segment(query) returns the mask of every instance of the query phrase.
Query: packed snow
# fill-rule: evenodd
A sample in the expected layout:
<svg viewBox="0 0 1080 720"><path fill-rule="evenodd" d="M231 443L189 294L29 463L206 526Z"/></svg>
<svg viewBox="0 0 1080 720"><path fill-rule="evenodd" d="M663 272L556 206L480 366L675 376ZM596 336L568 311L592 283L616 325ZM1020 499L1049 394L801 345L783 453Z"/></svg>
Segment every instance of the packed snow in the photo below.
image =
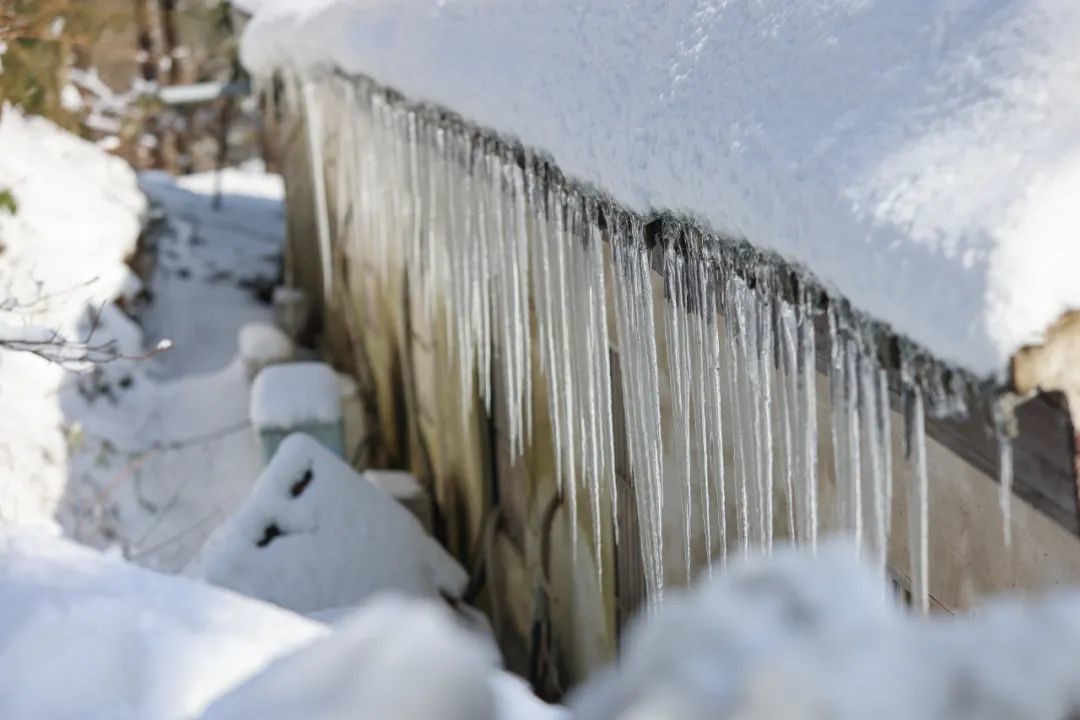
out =
<svg viewBox="0 0 1080 720"><path fill-rule="evenodd" d="M269 0L257 4L242 41L242 59L255 73L332 67L366 75L418 101L433 102L551 155L564 171L640 211L669 209L701 218L721 234L743 239L804 266L862 308L937 354L978 374L1002 373L1012 352L1033 341L1066 309L1080 308L1078 204L1072 200L1080 188L1080 59L1074 49L1080 30L1080 5L1070 0L989 0L915 3L676 0L672 2L540 0L365 0Z"/></svg>
<svg viewBox="0 0 1080 720"><path fill-rule="evenodd" d="M218 695L263 667L272 659L326 634L325 626L265 604L182 579L147 571L66 540L31 531L0 527L0 716L12 720L48 719L171 720L193 716Z"/></svg>
<svg viewBox="0 0 1080 720"><path fill-rule="evenodd" d="M333 423L342 419L341 397L341 386L336 373L327 364L315 362L297 362L266 367L256 378L252 390L250 417L256 427L288 430L306 423Z"/></svg>
<svg viewBox="0 0 1080 720"><path fill-rule="evenodd" d="M301 613L355 606L376 593L390 591L435 598L443 594L458 598L468 579L464 570L423 528L418 520L386 493L310 437L297 433L286 438L256 483L242 508L210 537L188 574Z"/></svg>

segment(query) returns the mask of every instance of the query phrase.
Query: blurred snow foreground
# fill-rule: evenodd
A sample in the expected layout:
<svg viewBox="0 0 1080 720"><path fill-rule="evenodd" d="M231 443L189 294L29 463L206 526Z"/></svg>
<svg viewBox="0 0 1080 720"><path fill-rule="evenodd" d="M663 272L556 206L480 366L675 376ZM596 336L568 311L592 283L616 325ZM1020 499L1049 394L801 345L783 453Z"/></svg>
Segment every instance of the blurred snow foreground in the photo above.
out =
<svg viewBox="0 0 1080 720"><path fill-rule="evenodd" d="M573 701L578 720L700 720L706 718L952 718L1065 718L1080 710L1080 597L1075 592L1035 601L1004 600L992 603L971 617L921 619L898 610L878 578L857 561L852 547L835 541L814 557L789 549L768 558L741 563L667 601L654 617L641 620L628 638L622 662L585 686Z"/></svg>
<svg viewBox="0 0 1080 720"><path fill-rule="evenodd" d="M524 682L498 670L496 649L487 641L464 627L444 602L384 594L330 632L326 626L282 609L195 582L140 569L57 537L25 529L0 529L0 718L85 718L146 720L196 717L206 709L205 718L412 720L554 720L563 714L533 697Z"/></svg>
<svg viewBox="0 0 1080 720"><path fill-rule="evenodd" d="M641 618L628 639L623 659L576 691L567 709L545 705L530 694L525 684L498 669L497 653L487 640L465 629L445 603L387 594L371 600L332 629L292 613L184 579L165 577L33 531L0 531L0 718L180 718L231 719L488 720L702 720L716 718L1063 718L1080 708L1080 597L1069 593L1036 601L1001 601L968 618L920 619L897 610L882 585L846 543L828 545L816 556L787 548L771 557L745 560L683 592L674 592L656 614Z"/></svg>

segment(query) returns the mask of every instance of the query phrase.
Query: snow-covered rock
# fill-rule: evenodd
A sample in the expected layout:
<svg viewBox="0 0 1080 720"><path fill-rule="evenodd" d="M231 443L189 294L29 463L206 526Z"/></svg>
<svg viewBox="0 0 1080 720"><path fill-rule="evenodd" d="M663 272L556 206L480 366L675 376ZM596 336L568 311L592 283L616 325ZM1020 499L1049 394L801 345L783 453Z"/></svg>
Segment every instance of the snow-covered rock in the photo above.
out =
<svg viewBox="0 0 1080 720"><path fill-rule="evenodd" d="M160 720L191 717L229 687L264 667L270 660L328 632L324 626L272 606L180 578L158 575L58 538L23 530L0 527L0 716L8 720Z"/></svg>
<svg viewBox="0 0 1080 720"><path fill-rule="evenodd" d="M242 59L255 73L336 66L349 73L363 73L417 101L434 102L551 155L562 170L641 211L671 209L701 218L721 234L743 239L808 268L855 304L943 357L984 375L1002 371L1014 350L1037 339L1064 310L1079 308L1080 224L1080 97L1079 4L1072 0L858 0L500 0L265 0L257 4L242 41Z"/></svg>
<svg viewBox="0 0 1080 720"><path fill-rule="evenodd" d="M195 577L304 613L354 606L378 592L391 591L437 598L443 593L458 597L468 578L462 567L433 539L426 534L416 518L384 492L314 440L300 433L287 437L254 486L250 498L236 514L217 529L187 572Z"/></svg>
<svg viewBox="0 0 1080 720"><path fill-rule="evenodd" d="M202 720L292 720L299 717L309 720L432 720L557 720L567 717L562 710L545 705L529 692L524 683L498 670L495 650L461 627L444 604L390 594L372 601L337 627L333 634L281 660L211 706Z"/></svg>

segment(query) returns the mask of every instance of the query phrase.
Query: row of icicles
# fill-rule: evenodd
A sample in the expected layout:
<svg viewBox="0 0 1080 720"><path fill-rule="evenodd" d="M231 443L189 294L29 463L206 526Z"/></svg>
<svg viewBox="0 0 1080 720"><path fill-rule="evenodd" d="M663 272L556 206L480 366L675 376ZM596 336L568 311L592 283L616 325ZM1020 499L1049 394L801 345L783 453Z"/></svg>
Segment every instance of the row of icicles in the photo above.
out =
<svg viewBox="0 0 1080 720"><path fill-rule="evenodd" d="M884 565L889 539L895 467L904 472L913 606L924 613L928 606L928 501L925 412L963 413L964 387L950 387L940 376L916 378L914 354L902 351L894 389L876 350L881 331L798 278L785 289L781 265L671 218L661 224L662 267L657 269L643 218L568 183L545 159L479 132L455 118L407 104L367 79L286 76L283 103L306 118L326 291L330 293L330 189L349 255L376 263L384 275L404 269L413 301L450 330L465 413L477 391L489 413L495 400L491 372L497 372L513 453L522 453L532 433L533 342L547 392L560 487L574 519L582 505L589 516L596 557L603 546L601 514L613 512L616 500L612 382L620 382L625 438L650 606L661 602L667 574L691 574L695 536L700 538L710 570L734 552L771 551L776 531L814 549L823 527L849 530L868 555ZM894 462L890 392L898 394L905 426L902 462ZM1002 504L1008 514L1011 445L1002 435ZM833 484L821 480L829 459L819 457L819 429L830 441ZM819 369L827 374L827 417L819 423ZM679 526L673 529L666 500L677 489ZM655 308L653 283L660 269L665 301ZM614 333L620 367L614 373L609 348Z"/></svg>

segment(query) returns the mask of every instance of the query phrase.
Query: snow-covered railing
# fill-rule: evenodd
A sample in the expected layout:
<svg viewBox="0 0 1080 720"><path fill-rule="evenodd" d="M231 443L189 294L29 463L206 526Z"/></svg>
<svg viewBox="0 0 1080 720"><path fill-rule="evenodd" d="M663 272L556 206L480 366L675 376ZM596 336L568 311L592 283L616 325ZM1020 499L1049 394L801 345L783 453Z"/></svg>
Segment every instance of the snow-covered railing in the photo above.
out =
<svg viewBox="0 0 1080 720"><path fill-rule="evenodd" d="M618 503L614 434L624 432L649 597L659 602L672 559L664 507L675 484L684 513L681 561L690 573L692 533L703 533L706 560L773 544L774 528L810 545L816 543L826 514L883 562L888 555L894 472L903 472L915 602L926 608L928 530L926 431L1001 481L1007 535L1012 488L1074 532L1077 528L1068 421L1050 402L1034 406L1041 431L1015 443L1011 403L999 400L992 385L950 366L861 313L803 269L683 218L644 216L563 175L550 159L435 106L414 103L366 78L312 71L284 75L284 108L306 120L326 290L338 274L331 244L339 245L349 262L369 263L408 283L410 302L447 328L460 377L456 379L464 409L478 391L489 414L502 401L513 453L522 453L532 433L531 384L544 377L560 482L572 517L585 517L599 557L604 517ZM621 420L612 414L613 383L619 384L625 412ZM902 417L904 442L897 446L892 424ZM607 347L618 352L619 373L612 373ZM833 457L818 457L819 442L826 441ZM828 375L828 391L819 387L818 370ZM821 426L818 408L829 408Z"/></svg>

